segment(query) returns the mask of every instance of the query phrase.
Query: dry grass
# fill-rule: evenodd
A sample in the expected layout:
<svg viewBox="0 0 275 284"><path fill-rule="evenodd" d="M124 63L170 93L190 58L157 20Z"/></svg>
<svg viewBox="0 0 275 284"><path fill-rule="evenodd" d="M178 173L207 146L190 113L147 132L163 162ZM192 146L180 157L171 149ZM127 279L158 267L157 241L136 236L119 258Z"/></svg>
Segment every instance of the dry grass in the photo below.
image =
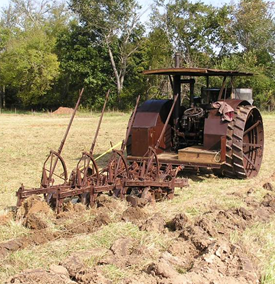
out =
<svg viewBox="0 0 275 284"><path fill-rule="evenodd" d="M16 200L15 193L22 183L28 187L34 187L39 185L43 163L49 153L50 149L57 150L65 132L69 120L69 116L39 115L2 115L0 117L0 135L1 139L0 150L0 155L1 159L0 164L1 169L0 182L0 192L1 196L0 205L0 210L16 204ZM99 118L99 114L89 116L85 115L77 115L75 119L63 150L62 155L66 162L69 173L76 165L82 151L86 151L90 149ZM129 118L129 114L119 113L107 113L104 118L94 153L97 156L110 148L110 140L114 145L123 139L125 134L127 123ZM100 165L104 165L107 160L106 156L100 160Z"/></svg>
<svg viewBox="0 0 275 284"><path fill-rule="evenodd" d="M1 115L0 117L0 135L1 139L0 150L0 165L1 169L0 180L0 215L4 213L7 207L16 205L15 193L22 182L28 186L39 186L42 165L50 149L57 150L69 120L69 116L39 115ZM246 206L241 196L250 188L254 189L253 197L260 201L268 191L262 188L263 183L268 181L275 182L271 177L275 171L275 115L264 114L265 130L265 146L264 157L261 172L257 177L249 180L218 179L210 173L199 175L188 173L183 175L190 178L190 186L181 190L177 189L177 195L173 200L162 202L146 208L149 215L159 211L168 220L181 212L185 212L191 218L200 215L211 207L225 209ZM106 248L118 237L126 234L138 239L140 243L161 248L166 246L166 241L159 236L146 232L140 232L136 226L126 223L114 223L92 235L77 236L72 239L60 240L35 248L28 248L10 255L0 269L0 281L8 276L24 269L41 266L46 267L53 262L58 262L73 251L85 250L90 246ZM275 272L274 219L269 224L258 223L248 229L241 236L235 235L234 239L247 244L261 263L263 275L261 282L267 284L275 283ZM83 150L89 150L97 125L99 114L78 114L73 124L62 155L66 161L69 172L74 168ZM110 148L110 140L115 144L124 139L129 114L117 113L107 113L104 118L95 150L95 157ZM1 228L1 240L7 240L29 232L19 224L12 222ZM125 276L123 271L113 266L108 266L105 274L110 274L110 278L116 281ZM104 157L100 162L101 167L105 164L108 157Z"/></svg>

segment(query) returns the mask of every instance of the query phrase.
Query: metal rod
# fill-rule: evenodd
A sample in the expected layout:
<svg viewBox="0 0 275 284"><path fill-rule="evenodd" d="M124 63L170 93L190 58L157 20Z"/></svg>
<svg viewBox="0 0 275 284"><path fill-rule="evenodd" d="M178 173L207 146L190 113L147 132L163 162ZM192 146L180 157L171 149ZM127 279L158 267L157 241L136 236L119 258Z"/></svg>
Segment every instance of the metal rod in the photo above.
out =
<svg viewBox="0 0 275 284"><path fill-rule="evenodd" d="M73 112L68 126L64 136L62 140L58 150L58 154L61 154L62 150L64 145L69 132L71 126L77 110L83 93L84 92L84 88L82 88L82 90L80 92L79 97L76 104Z"/></svg>
<svg viewBox="0 0 275 284"><path fill-rule="evenodd" d="M126 136L122 143L121 147L121 151L122 155L123 155L125 148L127 144L127 142L129 138L131 131L134 120L137 110L140 98L140 94L137 98L135 107L129 122L127 127ZM120 165L122 158L123 157L119 156L116 168L114 174L114 176L117 176Z"/></svg>
<svg viewBox="0 0 275 284"><path fill-rule="evenodd" d="M106 95L105 100L101 114L98 124L96 132L94 138L92 145L90 149L90 154L92 155L93 153L97 138L100 128L104 113L105 109L108 99L110 91L109 89Z"/></svg>
<svg viewBox="0 0 275 284"><path fill-rule="evenodd" d="M261 123L261 121L258 121L246 130L244 132L243 136L244 136L251 131Z"/></svg>
<svg viewBox="0 0 275 284"><path fill-rule="evenodd" d="M83 179L86 184L87 180L87 175L89 167L90 167L91 157L93 153L96 142L100 128L104 113L105 109L108 99L110 91L109 89L106 95L104 104L102 110L100 118L98 124L96 132L94 137L93 142L90 149L90 155L88 157L88 161L84 160L85 161L84 168ZM87 161L87 166L86 164Z"/></svg>
<svg viewBox="0 0 275 284"><path fill-rule="evenodd" d="M156 144L154 148L156 151L159 148L160 144L165 132L170 119L174 109L176 103L178 98L179 94L177 94L174 99L172 106L168 115L165 123L159 138L158 139Z"/></svg>
<svg viewBox="0 0 275 284"><path fill-rule="evenodd" d="M58 155L60 155L62 151L64 145L70 129L74 118L77 110L80 103L81 98L84 91L84 88L81 89L83 90L81 90L76 104L73 112L69 123L64 136L59 147L58 151ZM51 180L53 173L55 170L58 160L58 156L57 156L53 165L53 167L51 163L50 174L49 172L48 182L48 184ZM51 154L49 155L52 155L52 151Z"/></svg>

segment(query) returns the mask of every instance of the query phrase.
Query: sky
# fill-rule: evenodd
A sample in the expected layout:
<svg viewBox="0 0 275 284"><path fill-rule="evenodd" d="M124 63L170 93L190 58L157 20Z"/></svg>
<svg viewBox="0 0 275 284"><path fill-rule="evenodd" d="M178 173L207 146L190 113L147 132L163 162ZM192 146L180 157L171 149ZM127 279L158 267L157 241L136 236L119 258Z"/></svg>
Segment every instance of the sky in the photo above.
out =
<svg viewBox="0 0 275 284"><path fill-rule="evenodd" d="M201 0L201 2L202 2L209 5L212 4L213 6L217 6L217 7L221 6L226 3L230 4L229 3L232 1L228 0ZM143 7L144 8L150 7L151 3L152 5L154 1L152 0L138 0L138 1ZM200 1L192 0L190 1L193 2L198 2ZM0 0L1 1L7 1L5 0Z"/></svg>
<svg viewBox="0 0 275 284"><path fill-rule="evenodd" d="M207 4L212 4L214 6L220 6L225 3L230 3L230 0L203 0L200 2L203 2ZM138 0L138 1L143 7L143 9L145 9L149 8L152 3L153 5L153 0ZM10 0L0 0L0 7L4 7L8 5L9 1ZM191 1L193 2L197 1L195 0Z"/></svg>
<svg viewBox="0 0 275 284"><path fill-rule="evenodd" d="M144 21L146 21L147 20L150 13L150 7L154 2L154 0L138 0L138 1L142 7L142 10L145 11L142 17L140 18ZM219 7L223 5L224 4L229 4L234 0L201 0L200 2L210 5L210 4L214 6ZM199 2L199 0L191 0L191 2L196 3L194 2ZM6 0L0 0L1 1L8 1Z"/></svg>
<svg viewBox="0 0 275 284"><path fill-rule="evenodd" d="M152 0L138 0L138 1L142 7L142 11L144 12L143 16L141 18L142 21L147 21L150 13L150 6L155 2ZM221 6L226 3L228 3L228 4L232 2L232 0L202 0L200 1L204 3L210 5L210 4L217 7ZM0 9L7 6L10 1L8 0L0 0ZM198 2L198 0L190 0L193 2Z"/></svg>

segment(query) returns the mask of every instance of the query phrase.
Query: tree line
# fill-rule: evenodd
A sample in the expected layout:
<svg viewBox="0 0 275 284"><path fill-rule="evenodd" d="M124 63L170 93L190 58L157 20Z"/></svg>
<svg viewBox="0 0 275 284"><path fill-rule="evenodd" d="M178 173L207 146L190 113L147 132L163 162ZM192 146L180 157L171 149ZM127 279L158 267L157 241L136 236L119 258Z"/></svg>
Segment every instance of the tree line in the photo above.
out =
<svg viewBox="0 0 275 284"><path fill-rule="evenodd" d="M111 98L108 105L112 108L126 110L132 107L138 94L144 99L167 96L168 83L165 77L146 77L141 74L143 70L168 67L173 66L173 56L176 51L182 54L182 66L238 70L252 72L257 76L237 80L236 84L240 87L252 87L256 104L262 108L275 107L275 64L274 60L275 42L274 3L261 0L241 0L233 5L226 5L215 7L199 2L193 3L188 0L154 0L148 22L143 22L141 18L143 11L137 0L70 0L69 3L45 0L10 0L9 4L2 9L0 21L0 108L13 108L45 110L49 109L53 110L59 106L74 106L80 88L86 87L81 107L89 109L101 109L107 89L111 89Z"/></svg>

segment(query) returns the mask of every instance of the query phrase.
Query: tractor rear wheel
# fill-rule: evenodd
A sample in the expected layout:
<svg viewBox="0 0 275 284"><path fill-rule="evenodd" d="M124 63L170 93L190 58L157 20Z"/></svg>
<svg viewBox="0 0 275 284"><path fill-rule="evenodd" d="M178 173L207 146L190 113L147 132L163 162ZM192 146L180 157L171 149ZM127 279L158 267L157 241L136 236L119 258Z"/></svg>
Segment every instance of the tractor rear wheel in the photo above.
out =
<svg viewBox="0 0 275 284"><path fill-rule="evenodd" d="M240 178L242 179L255 177L258 173L261 165L264 145L264 132L262 118L258 109L254 106L249 105L247 106L239 106L235 112L234 120L228 124L226 139L226 161L221 170L223 175L230 177Z"/></svg>

